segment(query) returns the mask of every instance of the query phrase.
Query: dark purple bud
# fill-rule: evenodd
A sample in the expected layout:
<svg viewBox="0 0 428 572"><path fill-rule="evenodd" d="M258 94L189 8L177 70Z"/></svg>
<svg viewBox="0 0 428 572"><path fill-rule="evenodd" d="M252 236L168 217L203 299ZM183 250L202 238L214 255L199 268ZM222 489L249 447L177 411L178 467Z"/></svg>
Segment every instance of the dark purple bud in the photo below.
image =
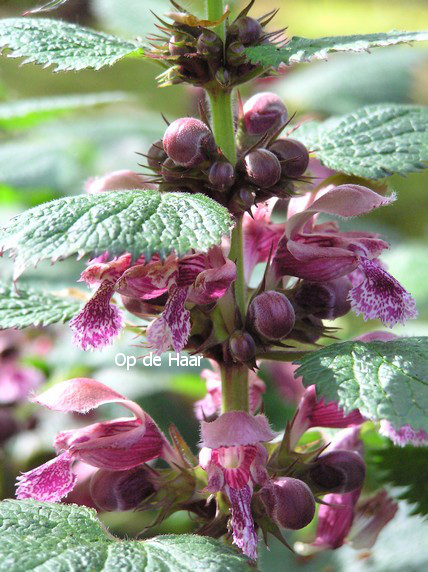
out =
<svg viewBox="0 0 428 572"><path fill-rule="evenodd" d="M326 319L334 319L349 313L351 306L348 296L349 292L352 287L350 280L346 277L341 278L327 282L317 283L304 281L295 295L295 301L302 310L319 318Z"/></svg>
<svg viewBox="0 0 428 572"><path fill-rule="evenodd" d="M252 18L246 16L240 18L233 23L228 29L228 35L231 37L236 38L245 45L253 44L260 38L263 33L263 29L260 23L256 20Z"/></svg>
<svg viewBox="0 0 428 572"><path fill-rule="evenodd" d="M169 51L172 56L179 56L184 55L190 52L193 52L195 49L190 46L186 45L187 38L186 35L177 33L171 36L168 47Z"/></svg>
<svg viewBox="0 0 428 572"><path fill-rule="evenodd" d="M354 491L362 486L365 478L365 463L361 456L356 452L344 450L337 450L321 455L312 465L309 471L309 476L312 482L323 491L334 493L346 493Z"/></svg>
<svg viewBox="0 0 428 572"><path fill-rule="evenodd" d="M313 344L322 336L325 331L322 320L312 315L307 315L309 316L299 317L296 321L295 326L288 337L295 340L305 343Z"/></svg>
<svg viewBox="0 0 428 572"><path fill-rule="evenodd" d="M252 362L255 360L256 352L256 345L253 339L249 333L244 331L237 331L229 338L229 345L230 353L234 361L242 363Z"/></svg>
<svg viewBox="0 0 428 572"><path fill-rule="evenodd" d="M159 139L152 144L149 149L147 153L147 157L148 165L152 168L156 170L160 170L162 163L167 159L167 155L164 150L163 143L162 139Z"/></svg>
<svg viewBox="0 0 428 572"><path fill-rule="evenodd" d="M288 115L287 110L280 97L273 93L267 92L263 92L255 95L246 102L243 109L244 114L243 119L247 133L251 135L262 135L269 131L273 131L278 128L286 122Z"/></svg>
<svg viewBox="0 0 428 572"><path fill-rule="evenodd" d="M233 214L241 212L248 211L255 203L256 194L252 190L242 187L238 189L234 193L230 201L229 200L228 208Z"/></svg>
<svg viewBox="0 0 428 572"><path fill-rule="evenodd" d="M210 155L216 151L216 144L212 133L208 126L200 120L193 118L181 118L176 120L168 126L164 136L163 143L164 148L168 156L178 165L186 167L194 167L206 161Z"/></svg>
<svg viewBox="0 0 428 572"><path fill-rule="evenodd" d="M227 65L236 67L240 65L246 61L246 57L245 46L240 42L232 42L228 47L226 51L226 55Z"/></svg>
<svg viewBox="0 0 428 572"><path fill-rule="evenodd" d="M208 58L213 57L217 57L223 53L223 43L220 37L214 32L209 30L206 30L200 34L197 43L197 49L198 53Z"/></svg>
<svg viewBox="0 0 428 572"><path fill-rule="evenodd" d="M274 291L266 291L256 296L249 305L247 318L250 329L268 340L281 340L293 329L295 321L295 315L293 307L288 299L284 294Z"/></svg>
<svg viewBox="0 0 428 572"><path fill-rule="evenodd" d="M260 490L260 497L270 518L280 526L292 530L298 530L308 525L314 517L315 513L315 501L312 493L308 485L301 480L289 477L275 479Z"/></svg>
<svg viewBox="0 0 428 572"><path fill-rule="evenodd" d="M279 180L281 176L281 166L276 156L266 149L259 149L249 153L244 159L246 172L248 180L255 185L262 188L268 188L274 186Z"/></svg>
<svg viewBox="0 0 428 572"><path fill-rule="evenodd" d="M216 190L223 191L229 190L232 186L235 180L235 172L234 168L232 164L226 161L216 161L211 167L209 171L209 182Z"/></svg>
<svg viewBox="0 0 428 572"><path fill-rule="evenodd" d="M113 471L102 469L98 470L92 477L90 485L90 493L94 502L101 511L124 511L134 509L145 499L156 491L150 479L148 470L144 466L140 466L129 470L121 471Z"/></svg>
<svg viewBox="0 0 428 572"><path fill-rule="evenodd" d="M296 177L303 175L307 168L309 163L309 154L305 146L297 140L289 139L279 139L269 146L269 150L276 155L281 162L282 172L283 176Z"/></svg>

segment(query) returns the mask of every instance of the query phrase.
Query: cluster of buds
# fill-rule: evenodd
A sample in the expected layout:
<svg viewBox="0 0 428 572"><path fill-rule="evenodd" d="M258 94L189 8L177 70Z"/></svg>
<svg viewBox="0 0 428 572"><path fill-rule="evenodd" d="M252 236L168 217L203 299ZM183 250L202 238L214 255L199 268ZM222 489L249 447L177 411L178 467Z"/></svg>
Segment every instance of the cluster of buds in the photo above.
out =
<svg viewBox="0 0 428 572"><path fill-rule="evenodd" d="M157 18L161 24L157 26L160 33L149 38L152 42L152 49L145 53L166 69L158 78L161 87L185 82L194 85L214 89L218 87L229 89L263 73L265 68L250 62L246 54L247 47L270 43L280 39L284 30L268 33L264 29L277 12L273 11L257 19L248 16L253 5L254 0L230 23L228 10L219 21L202 20L191 14L175 2L170 0L174 9L166 15L173 23ZM225 22L225 41L213 29Z"/></svg>
<svg viewBox="0 0 428 572"><path fill-rule="evenodd" d="M281 99L273 93L266 92L257 94L240 107L237 136L238 158L235 166L228 160L220 148L217 148L208 120L201 109L201 114L204 120L193 118L180 118L169 124L162 140L155 141L146 155L148 167L154 174L151 184L157 184L161 191L179 190L192 193L204 193L227 207L229 211L235 214L250 210L256 204L273 197L288 198L294 194L296 185L299 181L306 182L304 175L309 163L309 153L301 143L288 137L277 138L288 122L288 113Z"/></svg>

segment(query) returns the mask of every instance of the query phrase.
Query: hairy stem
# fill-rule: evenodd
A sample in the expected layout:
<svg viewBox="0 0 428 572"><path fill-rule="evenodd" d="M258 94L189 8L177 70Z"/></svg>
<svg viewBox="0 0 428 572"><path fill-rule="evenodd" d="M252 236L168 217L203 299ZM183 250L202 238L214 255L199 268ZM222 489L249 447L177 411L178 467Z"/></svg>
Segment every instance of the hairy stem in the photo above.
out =
<svg viewBox="0 0 428 572"><path fill-rule="evenodd" d="M211 111L212 126L216 142L229 161L235 164L237 159L235 137L234 121L232 103L232 89L223 88L219 83L208 89ZM221 364L222 390L222 412L237 410L248 411L248 368L243 365L231 365ZM236 225L232 234L229 258L236 262L237 268L237 277L235 283L235 298L243 320L245 319L246 305L246 286L244 274L243 251L242 215L236 217ZM224 11L224 0L207 0L207 16L211 21L220 19ZM225 35L225 25L221 24L214 30L224 41Z"/></svg>
<svg viewBox="0 0 428 572"><path fill-rule="evenodd" d="M222 391L222 413L235 410L248 411L249 407L248 398L248 368L244 365L237 365L229 366L221 363Z"/></svg>

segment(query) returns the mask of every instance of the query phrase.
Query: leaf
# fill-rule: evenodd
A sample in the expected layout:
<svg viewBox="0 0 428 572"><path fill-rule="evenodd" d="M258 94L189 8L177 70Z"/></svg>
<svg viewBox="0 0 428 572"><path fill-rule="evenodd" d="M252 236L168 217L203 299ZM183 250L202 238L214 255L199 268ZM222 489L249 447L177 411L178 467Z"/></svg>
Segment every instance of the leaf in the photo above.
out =
<svg viewBox="0 0 428 572"><path fill-rule="evenodd" d="M91 94L82 94L50 97L34 99L12 101L0 104L0 128L11 129L26 127L31 127L42 121L59 115L64 112L76 109L83 108L92 107L100 105L128 101L132 98L124 92L102 92Z"/></svg>
<svg viewBox="0 0 428 572"><path fill-rule="evenodd" d="M277 48L273 45L263 45L247 48L246 52L250 60L255 64L259 63L266 67L277 67L282 63L288 65L322 59L326 60L329 52L363 52L375 47L384 47L402 43L407 43L415 41L428 41L428 31L407 32L394 30L388 33L378 33L362 35L336 36L311 39L295 36L282 48Z"/></svg>
<svg viewBox="0 0 428 572"><path fill-rule="evenodd" d="M378 179L394 173L403 174L423 169L428 158L428 108L408 105L389 104L367 106L341 117L329 119L323 123L311 122L304 124L293 133L293 138L297 139L313 151L325 166L343 173L374 179Z"/></svg>
<svg viewBox="0 0 428 572"><path fill-rule="evenodd" d="M362 415L372 420L389 420L396 429L409 423L415 430L422 429L428 432L428 417L426 413L428 406L428 337L409 337L386 342L375 341L368 343L353 341L333 344L310 354L298 362L300 364L295 376L303 376L304 386L315 384L317 388L317 394L325 398L326 402L336 401L347 411L358 408Z"/></svg>
<svg viewBox="0 0 428 572"><path fill-rule="evenodd" d="M428 470L428 448L408 446L402 448L400 447L389 446L389 447L372 452L368 461L374 463L378 469L377 475L382 483L391 485L394 487L405 487L405 490L393 488L391 492L397 499L404 500L413 505L412 509L412 514L428 515L428 481L426 477Z"/></svg>
<svg viewBox="0 0 428 572"><path fill-rule="evenodd" d="M125 56L141 55L143 46L137 42L126 41L117 37L58 20L50 19L12 18L0 20L0 48L7 48L11 50L11 57L25 57L24 63L37 63L45 66L54 65L56 71L80 70L90 68L97 70L108 65L112 65Z"/></svg>
<svg viewBox="0 0 428 572"><path fill-rule="evenodd" d="M31 500L20 501L6 500L0 503L0 572L21 572L28 570L115 572L122 570L144 572L181 572L185 571L204 572L242 572L250 570L249 561L218 541L206 537L191 535L169 535L157 537L144 541L122 540L111 536L97 519L95 510L77 506L36 502Z"/></svg>
<svg viewBox="0 0 428 572"><path fill-rule="evenodd" d="M93 195L81 195L59 199L40 205L13 218L5 228L0 231L0 250L11 250L15 258L16 275L20 274L26 267L34 265L44 259L58 260L76 254L81 257L87 254L99 255L107 250L113 256L129 251L135 259L143 253L148 257L157 252L164 254L174 251L180 256L191 250L206 251L212 246L220 243L222 236L229 233L231 226L231 219L227 210L215 201L201 194L165 193L149 190L117 191Z"/></svg>
<svg viewBox="0 0 428 572"><path fill-rule="evenodd" d="M15 328L22 328L30 326L45 326L59 322L66 322L79 312L83 304L82 301L71 298L35 290L32 288L20 286L18 291L11 286L0 283L0 329Z"/></svg>

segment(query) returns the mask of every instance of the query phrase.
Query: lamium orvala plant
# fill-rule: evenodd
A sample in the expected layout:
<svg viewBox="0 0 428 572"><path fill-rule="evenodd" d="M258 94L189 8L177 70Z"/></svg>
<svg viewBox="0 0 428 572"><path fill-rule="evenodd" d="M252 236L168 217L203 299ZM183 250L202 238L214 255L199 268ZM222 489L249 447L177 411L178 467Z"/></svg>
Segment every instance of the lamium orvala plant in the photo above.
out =
<svg viewBox="0 0 428 572"><path fill-rule="evenodd" d="M155 419L136 402L91 377L74 377L35 391L30 398L34 408L74 414L77 428L59 431L52 445L57 455L19 476L15 499L0 503L0 555L12 570L23 571L44 563L51 570L183 570L238 571L257 567L259 545L274 536L303 557L347 545L359 550L371 550L380 532L396 515L398 504L382 482L367 484L368 436L383 440L385 457L405 450L410 480L395 484L412 486L412 463L428 444L428 345L425 337L399 337L386 329L418 317L412 293L391 274L381 258L390 245L372 227L356 231L348 220L391 206L397 198L388 185L388 175L422 170L428 158L428 112L424 107L387 103L367 106L334 120L300 122L277 94L266 89L243 99L238 87L258 77L276 77L291 65L327 58L329 52L360 52L401 43L428 40L428 32L399 32L306 39L275 29L275 9L258 18L253 16L255 0L235 11L219 0L206 0L205 13L193 14L172 0L168 14L158 14L158 23L147 41L126 40L55 19L33 15L0 21L0 46L7 55L64 71L103 68L125 58L149 59L160 68L159 86L191 84L205 91L196 117L168 118L164 134L147 149L138 149L145 171L120 170L87 180L85 191L36 206L14 217L0 232L0 248L14 259L14 282L1 285L0 327L14 329L69 321L74 344L84 352L115 344L123 329L132 331L142 354L184 353L208 359L211 366L202 372L208 393L193 408L200 423L199 451L172 424L167 435ZM191 513L195 534L158 536L144 541L115 539L100 525L94 510L79 505L75 494L84 466L91 472L88 494L97 511L153 511L157 525L179 510ZM294 414L277 433L264 412L265 379L260 377L260 367L270 361L282 362L294 372L298 391ZM56 263L76 255L81 261L80 288L49 292L19 281L21 274L44 259ZM384 327L340 343L335 320L352 312L364 320L379 320ZM114 403L129 415L101 421L91 411ZM289 532L309 527L292 547ZM33 13L52 10L64 0L34 9Z"/></svg>

